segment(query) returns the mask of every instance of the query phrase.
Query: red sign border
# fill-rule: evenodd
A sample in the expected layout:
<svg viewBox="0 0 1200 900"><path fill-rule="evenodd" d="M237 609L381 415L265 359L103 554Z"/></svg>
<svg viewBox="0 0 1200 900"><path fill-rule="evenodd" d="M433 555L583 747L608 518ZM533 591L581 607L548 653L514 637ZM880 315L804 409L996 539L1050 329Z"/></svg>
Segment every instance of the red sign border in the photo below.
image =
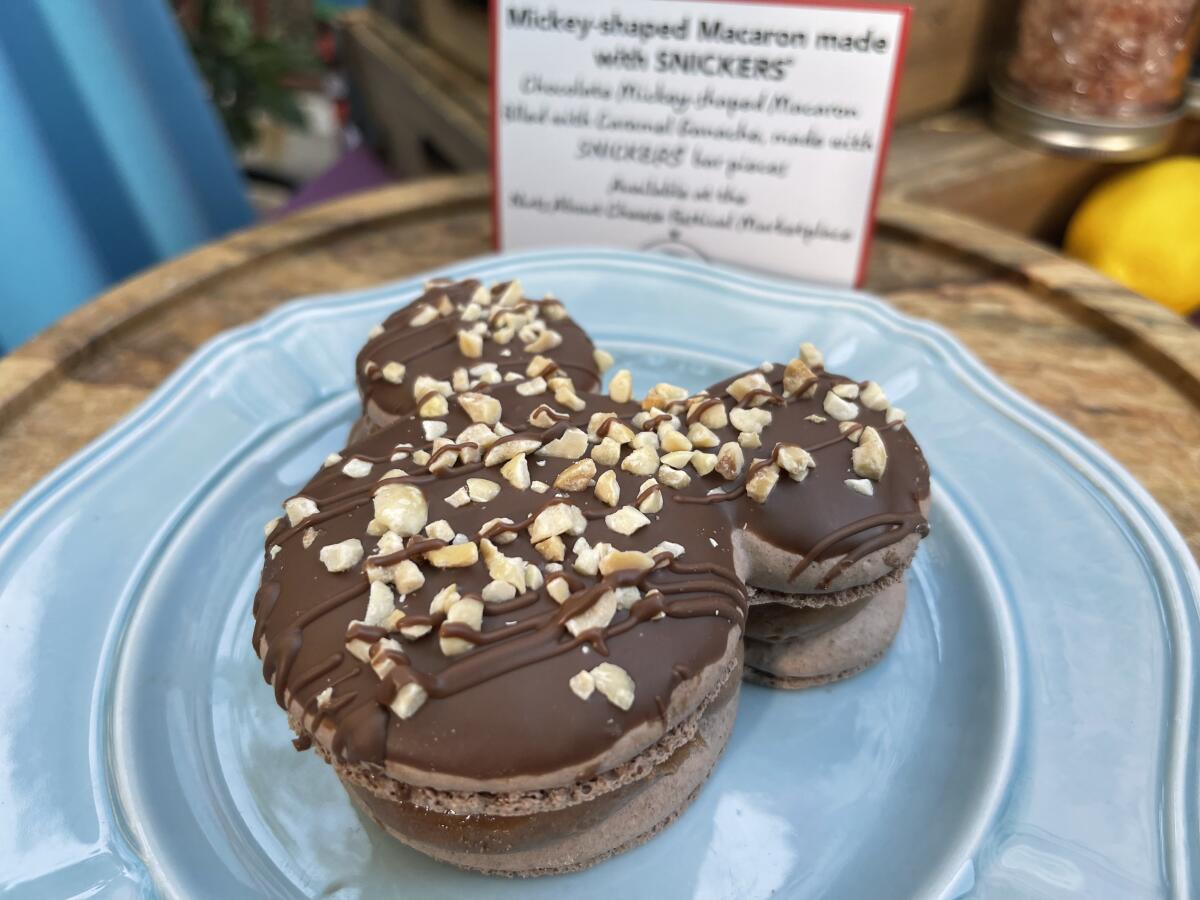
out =
<svg viewBox="0 0 1200 900"><path fill-rule="evenodd" d="M870 249L874 237L883 172L885 168L895 122L895 110L907 51L912 7L906 4L852 0L731 0L749 5L773 6L780 5L815 8L828 8L895 13L900 15L899 43L891 76L890 94L885 111L881 145L872 176L871 198L869 202L854 286L859 288L864 284ZM500 207L500 184L498 154L498 41L497 14L505 0L489 0L490 57L489 62L489 83L491 109L489 142L492 189L491 208L492 230L492 245L498 252L501 248Z"/></svg>

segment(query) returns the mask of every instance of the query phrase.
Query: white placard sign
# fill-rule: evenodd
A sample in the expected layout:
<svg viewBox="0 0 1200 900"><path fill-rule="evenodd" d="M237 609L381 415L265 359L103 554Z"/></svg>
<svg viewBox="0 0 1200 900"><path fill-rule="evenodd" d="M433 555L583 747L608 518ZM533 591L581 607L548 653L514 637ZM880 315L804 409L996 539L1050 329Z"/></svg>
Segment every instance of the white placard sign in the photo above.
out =
<svg viewBox="0 0 1200 900"><path fill-rule="evenodd" d="M492 2L496 245L508 249L580 243L657 250L836 284L859 283L864 266L907 26L907 7L876 4L700 2L677 0L558 0L547 2Z"/></svg>

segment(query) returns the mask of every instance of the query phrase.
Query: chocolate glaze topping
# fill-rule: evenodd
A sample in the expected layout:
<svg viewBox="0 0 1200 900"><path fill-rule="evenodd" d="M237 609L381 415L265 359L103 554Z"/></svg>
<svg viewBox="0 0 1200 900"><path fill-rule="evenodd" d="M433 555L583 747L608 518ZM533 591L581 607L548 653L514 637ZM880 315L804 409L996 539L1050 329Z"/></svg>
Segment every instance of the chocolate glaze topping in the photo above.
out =
<svg viewBox="0 0 1200 900"><path fill-rule="evenodd" d="M783 397L782 367L764 375L769 387L741 398L742 408L762 408L773 416L736 478L691 470L687 486L644 485L650 477L599 464L596 476L612 468L621 491L618 506L639 506L658 493L663 507L632 535L618 534L604 520L616 510L598 499L594 490L516 490L498 470L470 456L520 440L552 441L591 424L594 435L581 459L621 422L635 435L647 426L687 430L688 409L738 408L725 380L689 401L667 403L675 415L590 394L582 411L560 410L545 393L523 397L512 382L491 389L512 432L485 446L455 437L473 423L452 397L439 447L425 439L421 418L407 417L342 453L343 459L378 460L364 479L324 470L297 494L315 501L318 511L293 525L281 521L268 536L262 583L255 601L255 644L281 706L291 697L311 712L325 687L337 685L318 715L335 729L332 752L350 762L394 761L436 772L491 778L550 772L594 758L635 726L662 718L683 671L693 673L721 661L732 629L741 629L746 612L744 585L733 570L732 533L742 527L803 558L797 568L842 554L850 561L926 527L918 504L928 496L928 473L921 451L901 422L887 424L884 412L861 408L846 434L822 410L822 396L847 379L817 371L812 397ZM479 598L491 578L483 561L465 568L437 569L423 557L447 545L443 539L415 536L400 550L375 554L376 537L368 537L375 491L394 483L419 486L428 504L428 522L445 519L454 532L482 547L483 536L497 542L498 552L540 567L544 583L499 602L486 603L478 631L430 609L434 596L453 583L462 596ZM588 545L604 542L619 550L652 551L665 541L684 547L682 557L658 548L650 570L617 570L606 576L580 574L573 569L575 536L566 534L562 573L555 575L526 535L541 512L564 503L581 511ZM380 626L363 625L369 587L364 564L393 565L405 559L418 561L426 582L396 604L405 613L397 628L428 625L433 632L412 641ZM568 689L568 679L606 660L628 671L636 686L634 704L625 712L597 695L583 702ZM849 489L853 426L876 428L888 451L887 469L869 497ZM800 482L783 475L763 503L747 497L747 482L761 469L774 466L787 444L809 450L815 465ZM639 599L605 625L571 634L566 621L591 610L608 591L636 587ZM319 559L320 548L352 538L360 540L368 556L346 572L329 572ZM383 678L347 650L348 638L371 644L389 636L401 646L378 655L393 665ZM496 498L455 508L445 502L471 478L484 478L501 486ZM549 485L576 460L529 454L529 478ZM409 683L419 684L429 698L411 718L402 721L387 705ZM424 449L430 456L421 466L410 456L390 462L395 447ZM440 638L460 638L472 648L452 657L441 652ZM526 423L542 404L555 410L549 429ZM549 594L549 582L558 576L568 584L570 594L561 605ZM448 471L429 472L429 462L466 451ZM721 442L737 441L736 428L712 428ZM300 537L312 527L318 532L307 549Z"/></svg>
<svg viewBox="0 0 1200 900"><path fill-rule="evenodd" d="M322 511L291 527L284 520L267 539L268 555L256 603L255 649L264 650L264 675L275 682L278 701L293 697L309 709L331 678L346 678L334 697L353 691L355 699L322 717L337 728L336 751L350 761L395 760L444 772L467 772L480 777L546 771L589 759L634 725L660 716L656 698L665 703L678 682L665 660L679 660L696 671L723 658L730 629L742 627L746 606L743 586L728 566L728 541L720 551L703 540L678 560L660 553L651 571L618 571L604 578L579 576L570 568L570 535L565 576L573 595L561 606L550 597L545 586L502 603L487 603L481 631L444 623L444 614L429 615L430 600L445 586L456 583L460 594L478 596L490 578L482 562L465 569L437 569L422 562L425 585L397 606L407 614L399 626L432 625L435 632L412 642L401 639L406 660L385 680L345 650L347 636L375 641L388 632L350 623L364 617L369 586L361 567L330 574L318 559L319 548L351 538L360 538L369 554L375 540L364 533L373 515L371 493L385 484L419 483L428 500L430 522L445 517L457 531L475 540L490 520L506 516L516 524L489 527L492 538L526 529L538 512L556 503L570 502L591 515L612 513L590 490L574 493L517 491L492 467L458 466L441 479L406 460L378 465L370 478L316 478L297 495L313 499ZM624 668L637 684L634 706L626 713L597 696L584 703L568 690L567 679L608 659ZM594 605L608 587L639 586L645 597L627 610L619 611L607 627L570 635L563 623ZM648 549L679 534L667 516L626 538L593 521L584 537L623 549ZM423 445L420 421L406 418L344 453L344 458L384 457L395 444ZM453 509L443 501L476 474L503 486L495 501ZM385 704L408 681L420 682L430 699L411 720L400 721ZM517 423L545 400L544 396L521 398L509 384L495 388L509 420ZM444 546L443 540L418 538L399 551L371 558L380 565L391 565ZM549 483L574 460L529 457L531 477ZM545 568L546 561L523 535L498 549ZM439 650L439 636L464 638L478 649L449 658ZM703 534L718 534L724 527L724 516L714 511L695 520ZM546 430L527 425L508 440L531 436L547 440L567 429L565 423ZM645 478L622 472L618 477L625 497L634 498ZM456 405L446 419L452 435L472 424ZM596 397L628 422L640 408ZM404 466L412 475L379 479L390 466ZM571 414L571 423L585 429L590 411ZM307 550L299 538L311 526L319 531ZM329 669L330 654L341 653L339 667ZM321 666L324 676L313 679L314 666Z"/></svg>
<svg viewBox="0 0 1200 900"><path fill-rule="evenodd" d="M561 303L555 299L531 300L522 297L517 282L499 284L489 290L475 279L459 281L432 280L420 297L390 315L362 348L355 361L359 394L390 418L416 411L424 398L414 397L413 388L417 377L424 374L440 380L449 379L454 368L472 368L484 363L494 363L500 372L517 371L523 374L530 361L540 353L524 349L529 343L515 333L506 344L484 339L479 357L465 357L459 348L458 333L481 324L493 329L502 328L507 320L518 315L535 316L562 338L556 347L540 352L551 361L540 371L544 378L560 371L572 378L578 391L592 390L599 385L600 374L591 340L573 320L566 316ZM491 294L490 306L480 306L481 316L466 322L463 311L481 291ZM403 379L396 384L383 377L387 363L398 363L406 367ZM503 306L497 305L507 291L515 301ZM479 389L478 378L471 377L472 389Z"/></svg>
<svg viewBox="0 0 1200 900"><path fill-rule="evenodd" d="M793 577L814 561L846 554L845 566L916 531L924 533L928 526L918 505L929 496L929 470L922 452L906 427L888 426L885 413L861 407L849 431L842 433L838 422L823 411L822 398L833 385L852 383L849 379L820 371L816 373L817 390L812 398L789 398L784 412L772 405L773 421L763 433L761 450L746 451L746 456L775 457L781 444L792 444L808 450L817 465L803 481L786 491L773 491L766 504L741 503L738 527L745 527L772 544L805 556L793 572ZM843 481L857 477L851 466L852 435L870 425L882 436L888 451L887 472L875 485L871 497L848 490ZM748 466L746 476L729 484L730 500L740 497L752 466ZM782 367L764 376L777 393L781 393ZM713 396L721 396L737 376L708 389ZM809 421L808 416L824 417L824 422ZM715 496L703 498L708 502L728 498Z"/></svg>

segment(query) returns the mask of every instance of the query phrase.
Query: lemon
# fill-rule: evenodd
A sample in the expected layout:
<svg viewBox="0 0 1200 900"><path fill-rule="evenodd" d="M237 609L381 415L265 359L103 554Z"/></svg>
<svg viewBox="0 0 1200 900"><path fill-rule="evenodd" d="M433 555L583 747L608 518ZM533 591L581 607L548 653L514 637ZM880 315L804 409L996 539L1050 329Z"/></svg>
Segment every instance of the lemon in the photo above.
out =
<svg viewBox="0 0 1200 900"><path fill-rule="evenodd" d="M1073 216L1064 242L1067 253L1084 261L1120 283L1183 315L1200 307L1200 157L1177 157L1155 162L1118 175L1093 190Z"/></svg>

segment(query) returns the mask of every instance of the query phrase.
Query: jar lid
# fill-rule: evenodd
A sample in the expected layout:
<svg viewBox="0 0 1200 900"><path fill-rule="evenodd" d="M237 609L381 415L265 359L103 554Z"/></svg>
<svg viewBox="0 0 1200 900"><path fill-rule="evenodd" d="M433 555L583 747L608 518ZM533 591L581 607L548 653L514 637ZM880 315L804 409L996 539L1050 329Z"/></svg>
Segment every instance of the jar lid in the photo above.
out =
<svg viewBox="0 0 1200 900"><path fill-rule="evenodd" d="M992 122L1002 131L1012 136L1063 152L1095 158L1113 160L1141 160L1159 155L1168 149L1174 130L1183 113L1177 109L1168 114L1136 120L1100 119L1082 119L1037 108L1021 101L993 82L992 87Z"/></svg>

